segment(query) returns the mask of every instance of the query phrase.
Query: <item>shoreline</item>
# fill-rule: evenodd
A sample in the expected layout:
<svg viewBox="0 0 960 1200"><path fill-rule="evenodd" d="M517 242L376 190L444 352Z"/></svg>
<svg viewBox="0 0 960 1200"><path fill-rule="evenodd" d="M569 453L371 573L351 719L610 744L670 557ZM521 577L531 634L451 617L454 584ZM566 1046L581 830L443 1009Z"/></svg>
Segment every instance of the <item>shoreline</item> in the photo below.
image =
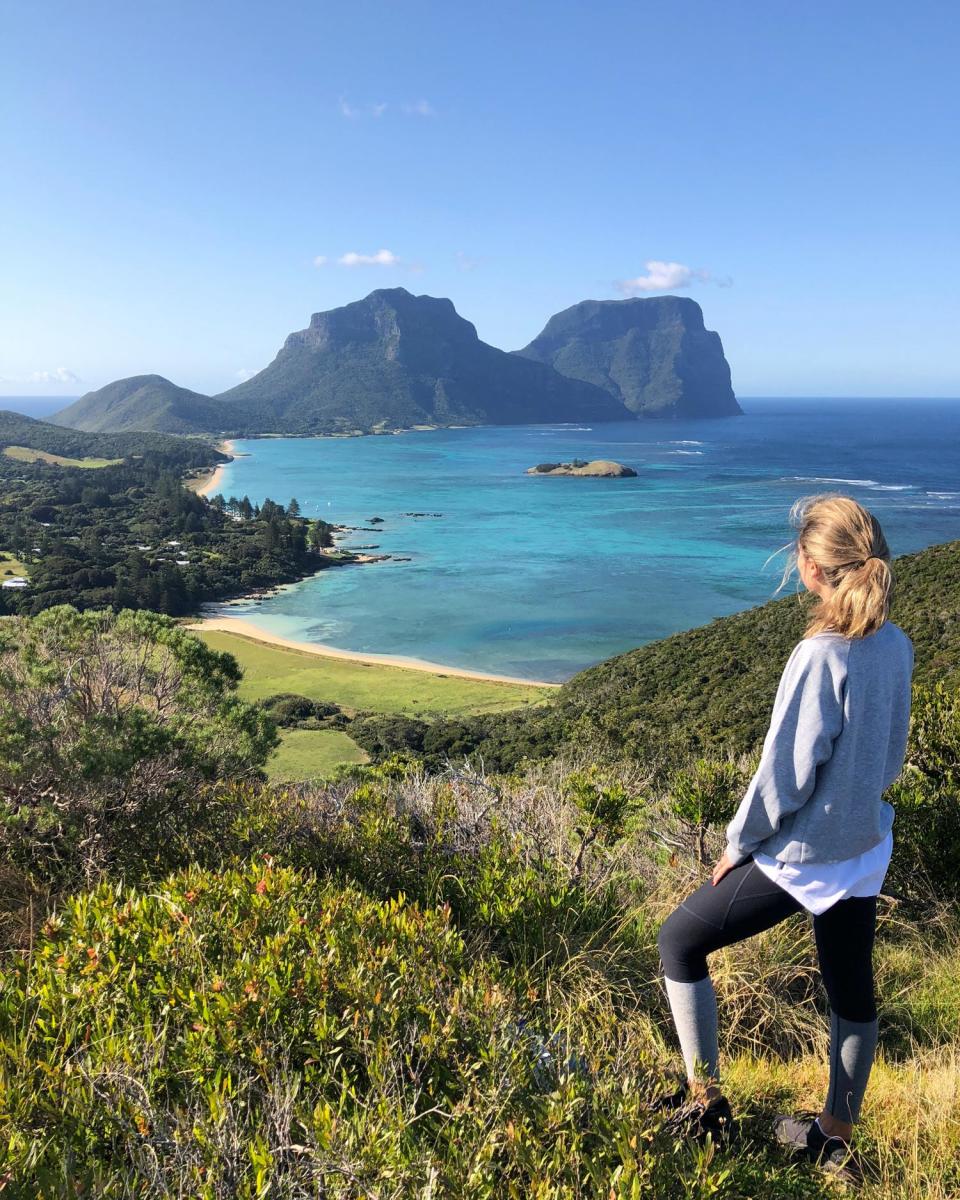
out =
<svg viewBox="0 0 960 1200"><path fill-rule="evenodd" d="M448 666L416 658L394 655L353 652L318 643L299 641L271 633L242 618L224 617L209 617L184 625L191 631L215 631L228 633L256 641L318 656L381 666L390 666L433 674L541 688L560 688L560 683L527 679Z"/></svg>
<svg viewBox="0 0 960 1200"><path fill-rule="evenodd" d="M227 463L221 463L216 465L210 473L198 476L191 480L186 480L186 486L200 496L215 495L219 489L223 474ZM233 455L234 451L234 441L229 439L217 443L217 449L226 454Z"/></svg>

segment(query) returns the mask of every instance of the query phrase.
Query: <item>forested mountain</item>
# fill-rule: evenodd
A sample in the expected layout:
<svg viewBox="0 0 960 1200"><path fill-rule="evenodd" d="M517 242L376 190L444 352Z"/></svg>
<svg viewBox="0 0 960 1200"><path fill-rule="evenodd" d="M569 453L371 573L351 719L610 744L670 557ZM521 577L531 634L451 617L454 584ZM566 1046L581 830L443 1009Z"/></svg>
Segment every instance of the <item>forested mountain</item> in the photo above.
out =
<svg viewBox="0 0 960 1200"><path fill-rule="evenodd" d="M450 300L412 294L401 288L375 290L363 300L313 316L308 328L291 334L273 362L256 376L217 397L222 403L239 406L264 429L296 433L362 430L423 424L511 424L586 420L599 421L631 419L623 407L600 389L564 378L550 368L524 362L480 340L472 323L459 316Z"/></svg>
<svg viewBox="0 0 960 1200"><path fill-rule="evenodd" d="M688 418L729 416L742 413L731 387L731 375L718 333L705 329L701 307L691 298L664 296L613 301L583 301L553 316L539 336L516 354L551 366L565 375L601 387L639 416Z"/></svg>
<svg viewBox="0 0 960 1200"><path fill-rule="evenodd" d="M87 431L154 431L177 434L201 432L219 432L224 422L224 416L216 402L209 397L177 386L160 375L142 375L115 381L98 390L86 394L56 415L57 423Z"/></svg>

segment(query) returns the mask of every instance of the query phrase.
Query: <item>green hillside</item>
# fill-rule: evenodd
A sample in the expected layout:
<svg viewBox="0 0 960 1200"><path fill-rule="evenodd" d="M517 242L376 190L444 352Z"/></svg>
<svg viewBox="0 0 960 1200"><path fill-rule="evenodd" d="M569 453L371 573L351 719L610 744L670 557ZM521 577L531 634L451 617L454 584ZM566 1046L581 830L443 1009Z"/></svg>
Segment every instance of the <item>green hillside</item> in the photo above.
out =
<svg viewBox="0 0 960 1200"><path fill-rule="evenodd" d="M458 315L450 299L413 295L402 288L376 290L364 299L314 316L306 329L289 334L273 362L249 380L218 396L206 397L179 387L157 375L121 379L86 395L56 415L63 424L85 430L158 430L177 433L210 432L233 436L253 436L264 433L302 435L376 431L420 425L520 424L553 421L605 421L631 419L631 414L612 395L590 383L566 377L546 365L515 356L480 341L473 325Z"/></svg>
<svg viewBox="0 0 960 1200"><path fill-rule="evenodd" d="M0 411L0 450L11 449L19 452L4 456L10 461L2 465L5 474L18 469L17 463L43 462L45 456L69 460L51 465L70 466L77 462L89 464L90 460L100 460L102 465L127 458L147 459L165 466L185 469L227 461L229 456L222 454L209 442L182 438L156 432L90 432L41 421L16 412ZM38 454L34 457L23 451L34 451Z"/></svg>
<svg viewBox="0 0 960 1200"><path fill-rule="evenodd" d="M98 390L86 394L55 415L56 422L84 431L149 431L176 434L220 431L224 417L215 402L208 397L177 386L160 375L142 375L115 381Z"/></svg>
<svg viewBox="0 0 960 1200"><path fill-rule="evenodd" d="M560 689L553 704L531 712L403 727L394 723L389 737L376 729L364 739L362 725L354 733L369 752L383 754L399 749L414 750L436 765L448 754L480 754L497 769L509 769L528 756L536 759L556 752L563 744L590 744L600 752L642 759L670 759L699 750L725 748L746 751L762 742L783 664L802 633L816 598L806 592L786 596L629 651L577 674ZM894 560L896 587L891 616L914 641L917 683L939 678L955 689L960 683L960 541L933 546Z"/></svg>
<svg viewBox="0 0 960 1200"><path fill-rule="evenodd" d="M0 878L0 1192L23 1199L407 1200L812 1200L834 1194L812 1165L792 1163L771 1136L773 1114L819 1109L828 1085L828 1015L808 919L800 914L710 958L719 1005L722 1079L742 1132L729 1149L684 1141L651 1106L681 1064L657 964L660 922L721 850L721 814L743 794L749 762L712 773L693 761L659 785L644 761L599 762L589 741L507 777L457 765L431 774L403 758L350 768L326 785L264 783L262 772L278 739L266 710L240 700L238 664L167 619L146 612L78 613L66 607L0 624ZM869 1174L863 1200L953 1200L960 1192L960 923L956 901L960 866L960 702L955 694L916 691L905 772L889 792L898 817L892 885L906 900L880 899L875 961L881 1015L879 1048L855 1140ZM328 750L297 734L287 738L287 761Z"/></svg>
<svg viewBox="0 0 960 1200"><path fill-rule="evenodd" d="M590 729L621 749L628 750L633 743L646 744L670 728L680 728L703 747L731 745L742 750L762 740L782 667L802 633L817 598L803 591L650 644L579 673L562 688L559 703L567 722ZM894 560L896 590L890 616L914 641L916 683L938 678L953 686L960 684L960 541L930 547Z"/></svg>

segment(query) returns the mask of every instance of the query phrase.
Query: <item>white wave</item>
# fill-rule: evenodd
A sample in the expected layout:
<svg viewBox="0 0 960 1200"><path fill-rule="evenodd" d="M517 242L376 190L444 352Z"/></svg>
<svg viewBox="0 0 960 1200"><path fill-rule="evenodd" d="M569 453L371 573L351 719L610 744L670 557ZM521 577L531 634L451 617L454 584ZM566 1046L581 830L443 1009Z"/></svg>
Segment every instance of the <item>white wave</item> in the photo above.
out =
<svg viewBox="0 0 960 1200"><path fill-rule="evenodd" d="M928 491L927 490L926 495L936 499L960 499L960 492L950 492Z"/></svg>
<svg viewBox="0 0 960 1200"><path fill-rule="evenodd" d="M794 476L790 477L781 477L781 481L785 481L790 482L794 481L820 483L837 483L868 487L875 487L879 486L878 481L872 480L842 478L836 477L813 477Z"/></svg>
<svg viewBox="0 0 960 1200"><path fill-rule="evenodd" d="M674 440L671 440L669 444L676 445L705 445L706 443L702 441L694 439L678 439Z"/></svg>
<svg viewBox="0 0 960 1200"><path fill-rule="evenodd" d="M670 454L681 455L702 455L704 451L677 450L674 450L666 452Z"/></svg>

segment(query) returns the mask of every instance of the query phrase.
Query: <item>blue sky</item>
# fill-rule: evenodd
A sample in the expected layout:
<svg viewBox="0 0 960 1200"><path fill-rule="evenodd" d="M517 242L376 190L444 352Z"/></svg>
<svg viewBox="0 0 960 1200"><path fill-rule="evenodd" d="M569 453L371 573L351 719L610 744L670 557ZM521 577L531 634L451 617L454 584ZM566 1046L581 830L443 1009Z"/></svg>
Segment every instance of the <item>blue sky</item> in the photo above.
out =
<svg viewBox="0 0 960 1200"><path fill-rule="evenodd" d="M525 345L553 313L579 300L673 291L696 298L724 343L740 395L960 395L958 62L960 17L953 3L656 2L295 2L0 0L0 394L76 394L129 374L156 372L200 391L220 391L271 360L288 331L305 327L311 313L349 302L382 285L449 297L485 340L509 350Z"/></svg>

